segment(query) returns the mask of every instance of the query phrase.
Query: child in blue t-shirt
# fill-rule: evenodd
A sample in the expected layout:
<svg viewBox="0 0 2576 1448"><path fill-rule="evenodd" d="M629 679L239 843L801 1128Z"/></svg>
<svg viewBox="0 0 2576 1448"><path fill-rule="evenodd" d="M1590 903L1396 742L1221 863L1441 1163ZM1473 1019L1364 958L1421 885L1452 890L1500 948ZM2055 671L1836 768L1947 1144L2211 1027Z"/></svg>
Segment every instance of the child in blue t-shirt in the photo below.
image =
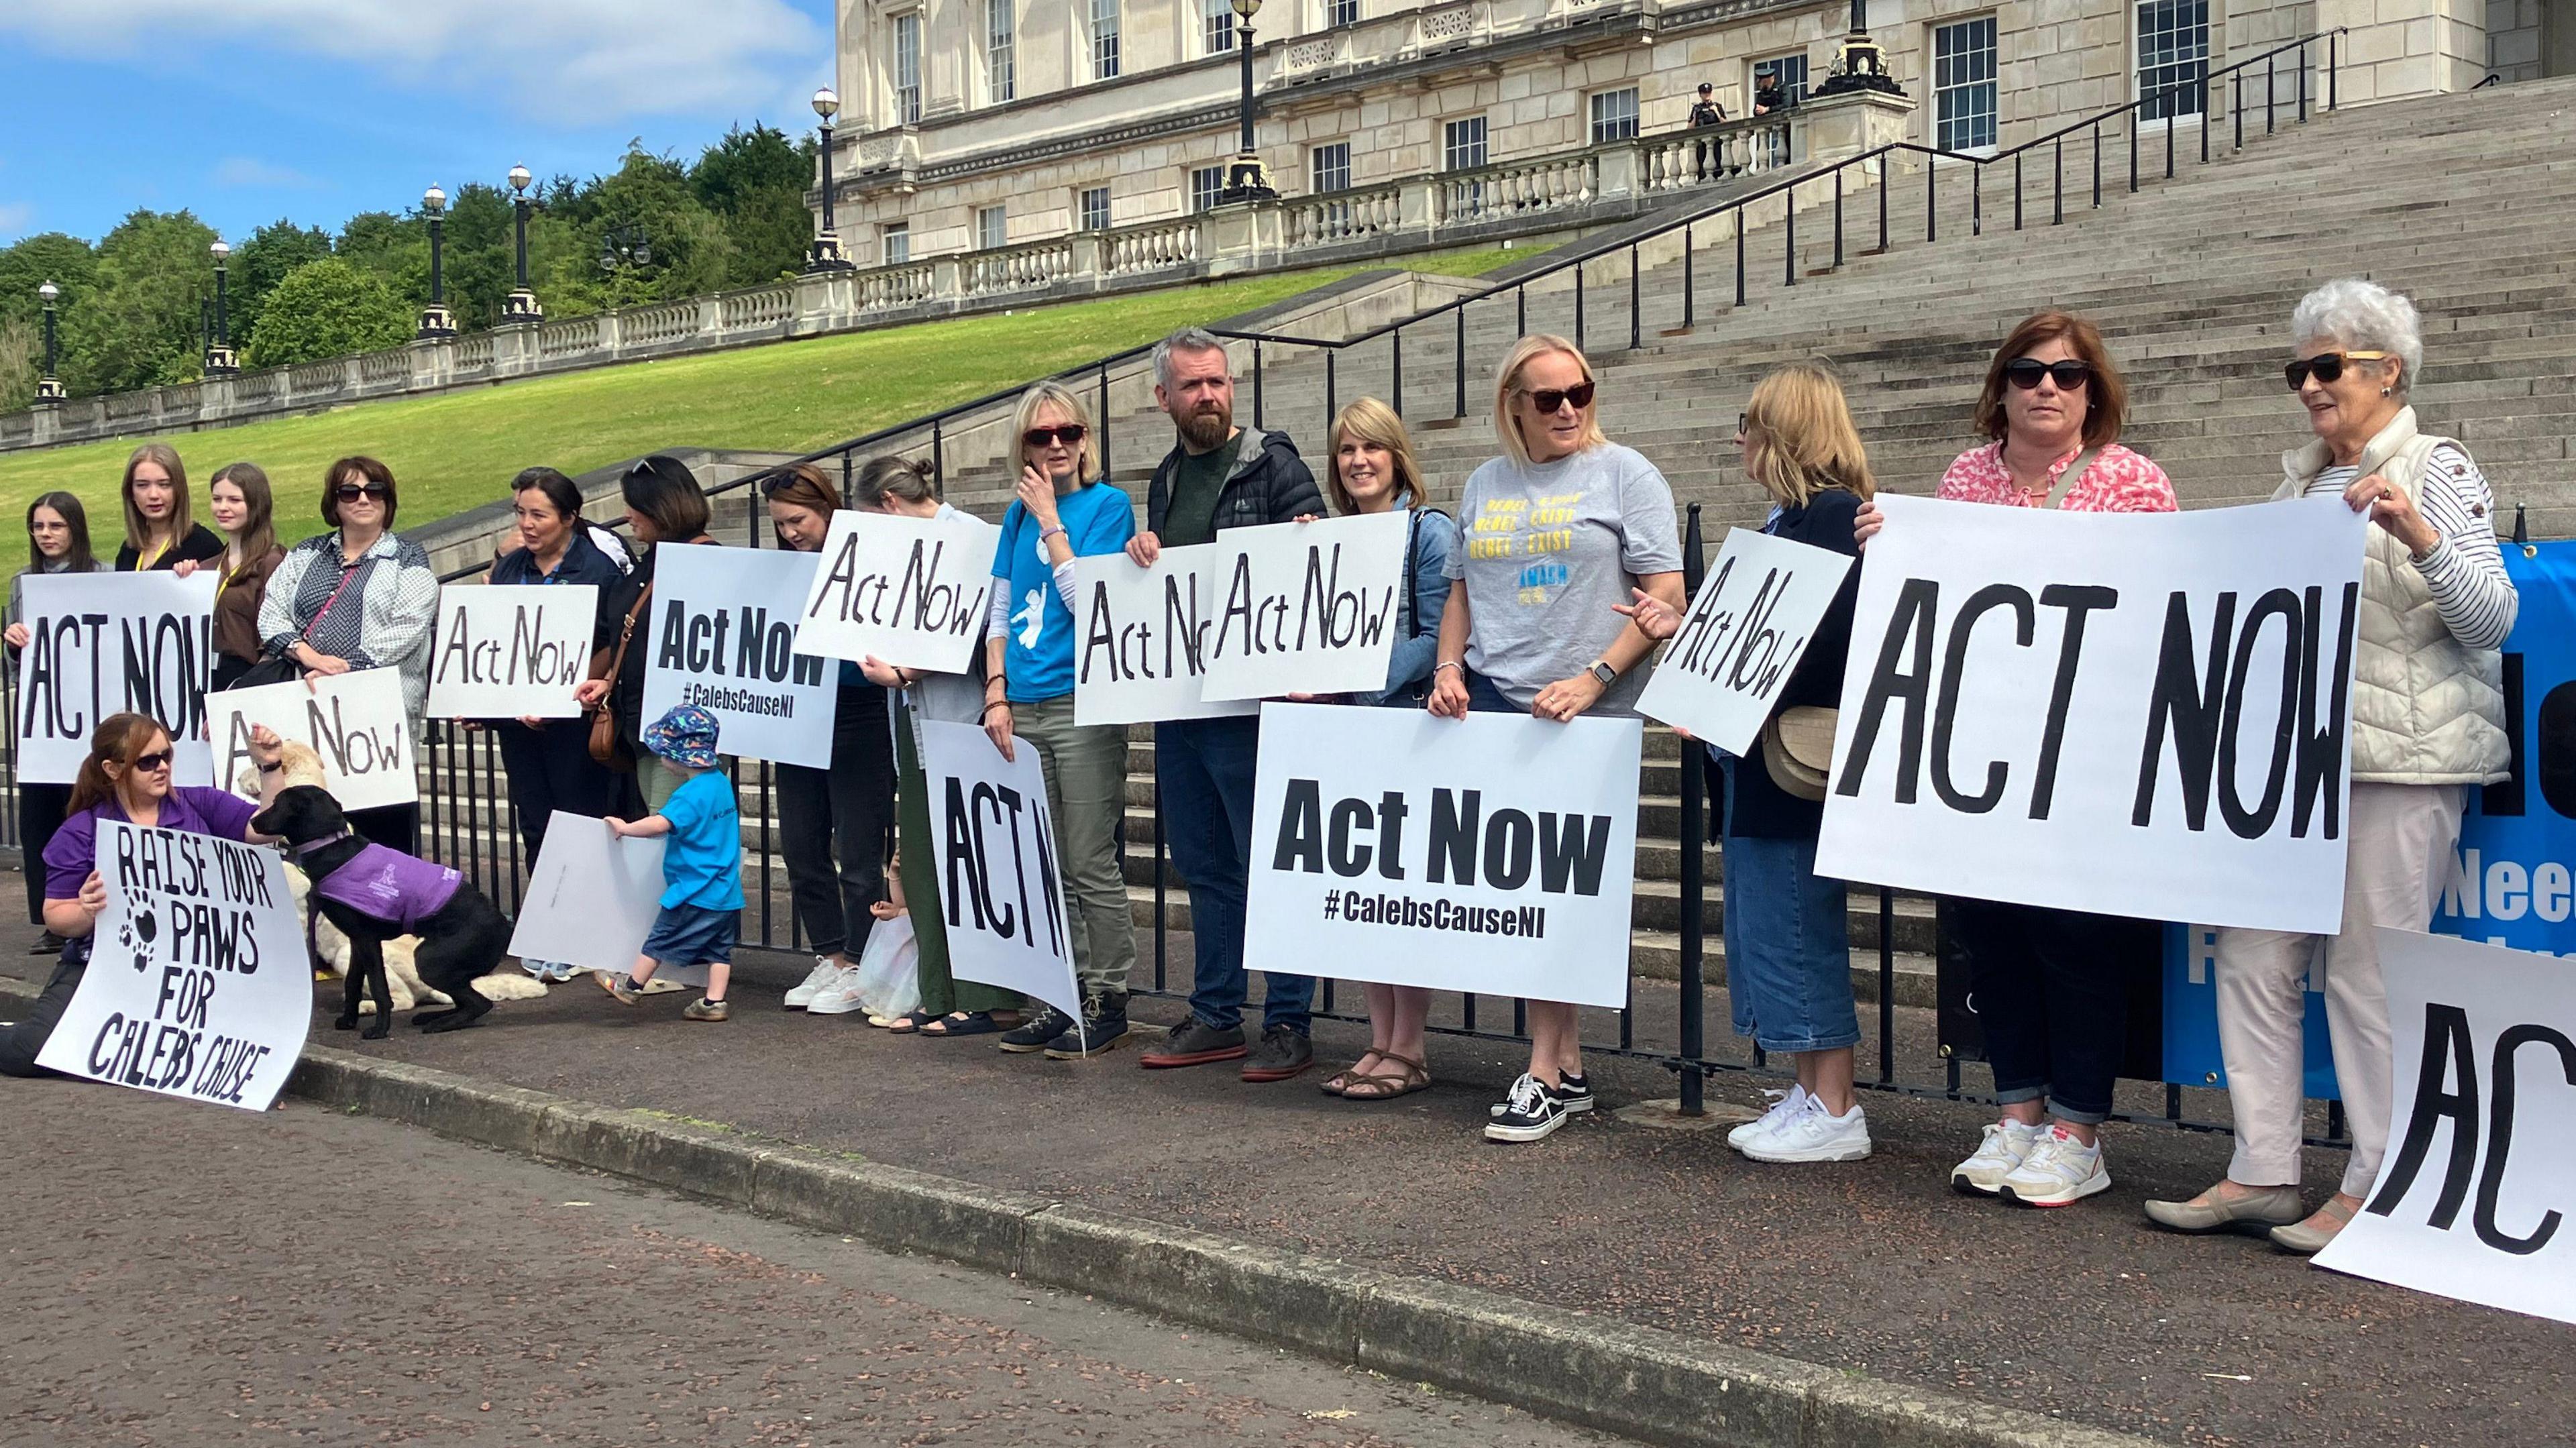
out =
<svg viewBox="0 0 2576 1448"><path fill-rule="evenodd" d="M685 1020L719 1022L729 1019L727 989L744 899L740 881L741 840L735 791L717 752L719 721L701 706L675 707L642 732L641 743L685 777L660 811L635 822L608 819L610 830L622 837L667 836L663 861L666 885L658 913L635 966L625 976L599 976L606 990L622 1004L636 1004L657 966L707 966L709 979L705 994L683 1010Z"/></svg>

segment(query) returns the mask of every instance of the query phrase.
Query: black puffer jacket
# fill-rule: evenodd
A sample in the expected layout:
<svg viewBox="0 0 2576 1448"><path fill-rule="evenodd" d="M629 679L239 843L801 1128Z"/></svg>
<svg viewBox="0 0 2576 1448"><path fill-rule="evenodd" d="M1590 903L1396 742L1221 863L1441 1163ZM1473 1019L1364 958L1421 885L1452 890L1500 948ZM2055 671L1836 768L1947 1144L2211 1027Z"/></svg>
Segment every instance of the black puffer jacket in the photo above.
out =
<svg viewBox="0 0 2576 1448"><path fill-rule="evenodd" d="M1238 449L1213 513L1212 530L1290 522L1302 515L1324 516L1328 511L1313 475L1286 434L1244 427L1228 446ZM1169 509L1173 478L1184 455L1178 444L1156 467L1149 486L1147 530L1160 533Z"/></svg>

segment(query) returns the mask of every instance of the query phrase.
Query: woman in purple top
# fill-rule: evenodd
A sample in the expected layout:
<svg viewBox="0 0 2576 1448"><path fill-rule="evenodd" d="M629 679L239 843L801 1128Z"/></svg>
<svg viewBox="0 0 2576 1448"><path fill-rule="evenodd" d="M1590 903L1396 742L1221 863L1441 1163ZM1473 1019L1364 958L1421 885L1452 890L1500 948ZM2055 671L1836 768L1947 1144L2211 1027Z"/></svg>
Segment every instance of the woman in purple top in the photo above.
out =
<svg viewBox="0 0 2576 1448"><path fill-rule="evenodd" d="M250 752L263 777L263 799L255 804L219 789L173 784L173 744L161 724L145 715L123 712L101 722L73 787L67 818L42 851L46 882L43 910L45 927L67 942L52 978L21 1020L0 1032L0 1075L37 1076L36 1058L81 981L97 916L106 906L106 889L94 867L98 821L126 822L253 843L270 842L250 828L253 817L271 802L279 787L281 739L263 725L253 731Z"/></svg>

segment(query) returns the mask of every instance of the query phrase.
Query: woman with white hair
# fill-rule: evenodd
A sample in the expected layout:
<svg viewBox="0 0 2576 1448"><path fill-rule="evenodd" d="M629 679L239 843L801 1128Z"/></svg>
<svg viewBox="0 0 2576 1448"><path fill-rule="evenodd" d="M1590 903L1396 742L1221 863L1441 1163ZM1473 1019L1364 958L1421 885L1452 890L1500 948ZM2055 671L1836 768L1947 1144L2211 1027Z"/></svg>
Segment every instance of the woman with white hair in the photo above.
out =
<svg viewBox="0 0 2576 1448"><path fill-rule="evenodd" d="M2279 498L2335 493L2372 518L2364 570L2353 704L2344 921L2334 936L2238 929L2218 932L2215 974L2220 1033L2237 1138L2226 1178L2189 1201L2147 1203L2150 1220L2186 1233L2269 1226L2274 1244L2302 1254L2321 1250L2362 1205L2379 1169L2390 1125L2391 1029L2373 928L2427 929L2460 825L2466 787L2506 779L2509 761L2499 647L2519 608L2494 535L2492 490L2459 442L2419 431L2408 395L2421 370L2422 346L2418 311L2406 298L2367 280L2340 279L2301 300L2292 318L2296 357L2283 368L2317 439L2285 455ZM2334 1060L2353 1146L2338 1194L2301 1220L2303 977L2324 995Z"/></svg>

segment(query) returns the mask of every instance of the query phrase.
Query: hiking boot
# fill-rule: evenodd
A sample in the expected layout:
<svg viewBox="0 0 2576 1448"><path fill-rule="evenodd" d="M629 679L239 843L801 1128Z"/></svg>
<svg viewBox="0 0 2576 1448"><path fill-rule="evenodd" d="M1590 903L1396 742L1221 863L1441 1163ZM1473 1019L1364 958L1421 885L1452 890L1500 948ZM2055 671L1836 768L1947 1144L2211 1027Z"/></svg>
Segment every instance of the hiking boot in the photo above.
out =
<svg viewBox="0 0 2576 1448"><path fill-rule="evenodd" d="M1033 1017L1000 1036L999 1049L1007 1053L1024 1054L1044 1051L1061 1036L1071 1031L1074 1024L1072 1017L1057 1007L1047 1006Z"/></svg>
<svg viewBox="0 0 2576 1448"><path fill-rule="evenodd" d="M1126 995L1120 993L1106 996L1089 1003L1078 1032L1070 1022L1064 1031L1046 1045L1045 1056L1057 1060L1083 1059L1115 1050L1127 1040L1130 1030L1125 1010Z"/></svg>
<svg viewBox="0 0 2576 1448"><path fill-rule="evenodd" d="M1162 1046L1145 1051L1140 1058L1140 1065L1147 1069L1179 1068L1245 1058L1248 1053L1243 1032L1239 1026L1220 1029L1201 1021L1193 1015L1182 1025L1173 1029Z"/></svg>
<svg viewBox="0 0 2576 1448"><path fill-rule="evenodd" d="M730 1014L729 1002L720 1000L710 1000L702 997L687 1006L682 1012L683 1018L690 1021L721 1022L729 1020Z"/></svg>
<svg viewBox="0 0 2576 1448"><path fill-rule="evenodd" d="M1247 1083L1266 1083L1288 1080L1308 1070L1315 1061L1310 1036L1286 1026L1274 1026L1266 1029L1258 1045L1249 1050L1240 1077Z"/></svg>

